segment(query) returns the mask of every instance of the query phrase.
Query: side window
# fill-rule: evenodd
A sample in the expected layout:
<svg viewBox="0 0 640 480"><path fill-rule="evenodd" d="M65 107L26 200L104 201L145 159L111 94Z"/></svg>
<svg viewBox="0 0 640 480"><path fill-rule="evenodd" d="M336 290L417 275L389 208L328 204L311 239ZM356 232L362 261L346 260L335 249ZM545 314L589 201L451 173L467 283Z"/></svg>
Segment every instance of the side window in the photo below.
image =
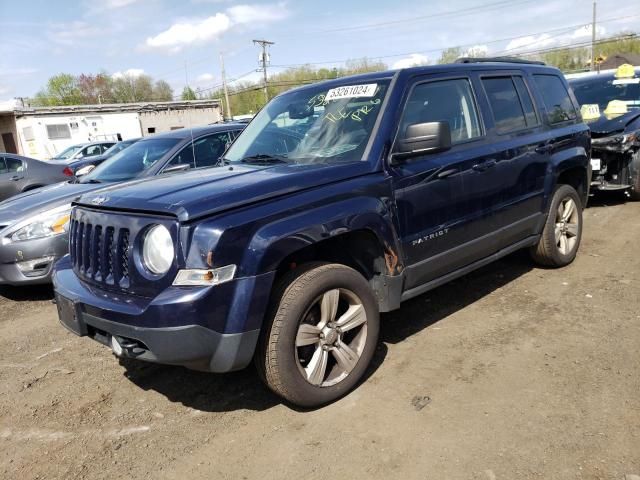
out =
<svg viewBox="0 0 640 480"><path fill-rule="evenodd" d="M453 79L429 82L416 85L407 101L400 125L400 135L404 136L408 126L414 124L441 121L447 121L450 127L453 144L458 143L481 136L481 131L472 90L468 79Z"/></svg>
<svg viewBox="0 0 640 480"><path fill-rule="evenodd" d="M93 145L86 147L83 151L83 156L88 157L99 155L102 153L101 147L98 143L97 145Z"/></svg>
<svg viewBox="0 0 640 480"><path fill-rule="evenodd" d="M196 168L211 167L216 165L220 157L224 154L227 143L231 140L227 131L222 133L218 133L196 140L193 144L186 147L169 162L168 166L189 164L191 168Z"/></svg>
<svg viewBox="0 0 640 480"><path fill-rule="evenodd" d="M3 157L0 157L0 174L4 174L8 173L8 170L5 161Z"/></svg>
<svg viewBox="0 0 640 480"><path fill-rule="evenodd" d="M488 98L498 132L502 133L519 130L526 128L527 124L524 111L522 106L512 78L508 77L497 77L483 78L482 82Z"/></svg>
<svg viewBox="0 0 640 480"><path fill-rule="evenodd" d="M6 168L9 173L16 172L22 172L23 170L23 164L21 160L16 159L8 157L5 157L6 167Z"/></svg>
<svg viewBox="0 0 640 480"><path fill-rule="evenodd" d="M527 126L530 127L540 124L539 123L532 100L529 92L522 77L518 76L514 76L513 79L520 98L521 104L524 110Z"/></svg>
<svg viewBox="0 0 640 480"><path fill-rule="evenodd" d="M576 119L577 115L576 111L565 86L561 79L557 75L539 74L535 74L533 77L543 99L547 112L549 122L553 124Z"/></svg>

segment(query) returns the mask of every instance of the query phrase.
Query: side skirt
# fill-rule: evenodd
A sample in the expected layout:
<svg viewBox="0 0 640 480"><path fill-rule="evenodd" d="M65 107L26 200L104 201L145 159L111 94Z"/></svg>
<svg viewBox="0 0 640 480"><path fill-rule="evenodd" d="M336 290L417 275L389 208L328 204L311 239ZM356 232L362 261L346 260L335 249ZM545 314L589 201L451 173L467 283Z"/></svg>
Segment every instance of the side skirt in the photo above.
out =
<svg viewBox="0 0 640 480"><path fill-rule="evenodd" d="M437 278L426 283L403 292L401 297L401 301L408 300L451 281L467 274L481 267L491 263L518 250L535 245L538 241L541 235L533 235L517 243L511 245L491 255L441 277Z"/></svg>

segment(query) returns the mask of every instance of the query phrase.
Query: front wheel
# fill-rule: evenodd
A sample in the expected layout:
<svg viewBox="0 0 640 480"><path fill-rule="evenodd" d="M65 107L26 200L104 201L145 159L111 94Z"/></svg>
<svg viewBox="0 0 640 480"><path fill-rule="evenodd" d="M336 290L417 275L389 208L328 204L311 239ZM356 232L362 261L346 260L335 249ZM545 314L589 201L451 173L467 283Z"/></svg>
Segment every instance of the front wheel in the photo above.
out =
<svg viewBox="0 0 640 480"><path fill-rule="evenodd" d="M531 248L530 252L533 260L544 266L561 267L568 265L574 260L580 244L582 232L582 203L576 190L571 185L559 185L556 189L552 198L550 208L542 234L537 245Z"/></svg>
<svg viewBox="0 0 640 480"><path fill-rule="evenodd" d="M274 291L270 313L256 357L256 363L259 371L269 388L292 403L304 407L316 407L332 402L349 392L363 376L373 357L378 340L379 326L379 315L376 301L367 280L356 271L343 265L316 263L301 267L288 273L283 277Z"/></svg>

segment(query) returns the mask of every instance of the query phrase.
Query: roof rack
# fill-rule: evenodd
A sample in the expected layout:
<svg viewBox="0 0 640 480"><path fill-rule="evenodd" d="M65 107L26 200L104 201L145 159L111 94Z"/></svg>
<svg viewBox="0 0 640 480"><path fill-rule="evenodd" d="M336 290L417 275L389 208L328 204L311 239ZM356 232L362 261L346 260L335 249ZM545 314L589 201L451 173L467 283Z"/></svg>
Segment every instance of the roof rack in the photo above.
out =
<svg viewBox="0 0 640 480"><path fill-rule="evenodd" d="M456 59L454 63L484 63L489 62L510 63L525 64L542 65L546 65L545 62L540 61L526 60L520 58L514 57L508 57L504 56L502 57L480 57L476 58L472 57L463 57Z"/></svg>

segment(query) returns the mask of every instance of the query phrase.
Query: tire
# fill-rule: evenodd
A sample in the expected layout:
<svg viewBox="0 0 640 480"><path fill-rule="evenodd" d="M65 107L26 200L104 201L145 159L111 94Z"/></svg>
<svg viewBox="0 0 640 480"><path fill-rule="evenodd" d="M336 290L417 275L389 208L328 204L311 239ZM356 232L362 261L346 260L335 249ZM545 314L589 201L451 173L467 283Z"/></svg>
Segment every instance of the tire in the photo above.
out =
<svg viewBox="0 0 640 480"><path fill-rule="evenodd" d="M271 390L293 404L302 407L318 407L337 400L353 389L363 377L375 352L379 333L379 314L376 300L366 279L354 269L339 264L311 263L300 267L284 275L274 289L267 319L256 354L256 365L260 375Z"/></svg>
<svg viewBox="0 0 640 480"><path fill-rule="evenodd" d="M581 241L583 221L582 212L582 203L578 194L574 188L569 185L559 185L556 189L552 198L549 211L542 234L537 245L531 248L530 252L534 261L540 265L552 267L562 267L571 263L575 258ZM566 220L561 218L566 216Z"/></svg>

